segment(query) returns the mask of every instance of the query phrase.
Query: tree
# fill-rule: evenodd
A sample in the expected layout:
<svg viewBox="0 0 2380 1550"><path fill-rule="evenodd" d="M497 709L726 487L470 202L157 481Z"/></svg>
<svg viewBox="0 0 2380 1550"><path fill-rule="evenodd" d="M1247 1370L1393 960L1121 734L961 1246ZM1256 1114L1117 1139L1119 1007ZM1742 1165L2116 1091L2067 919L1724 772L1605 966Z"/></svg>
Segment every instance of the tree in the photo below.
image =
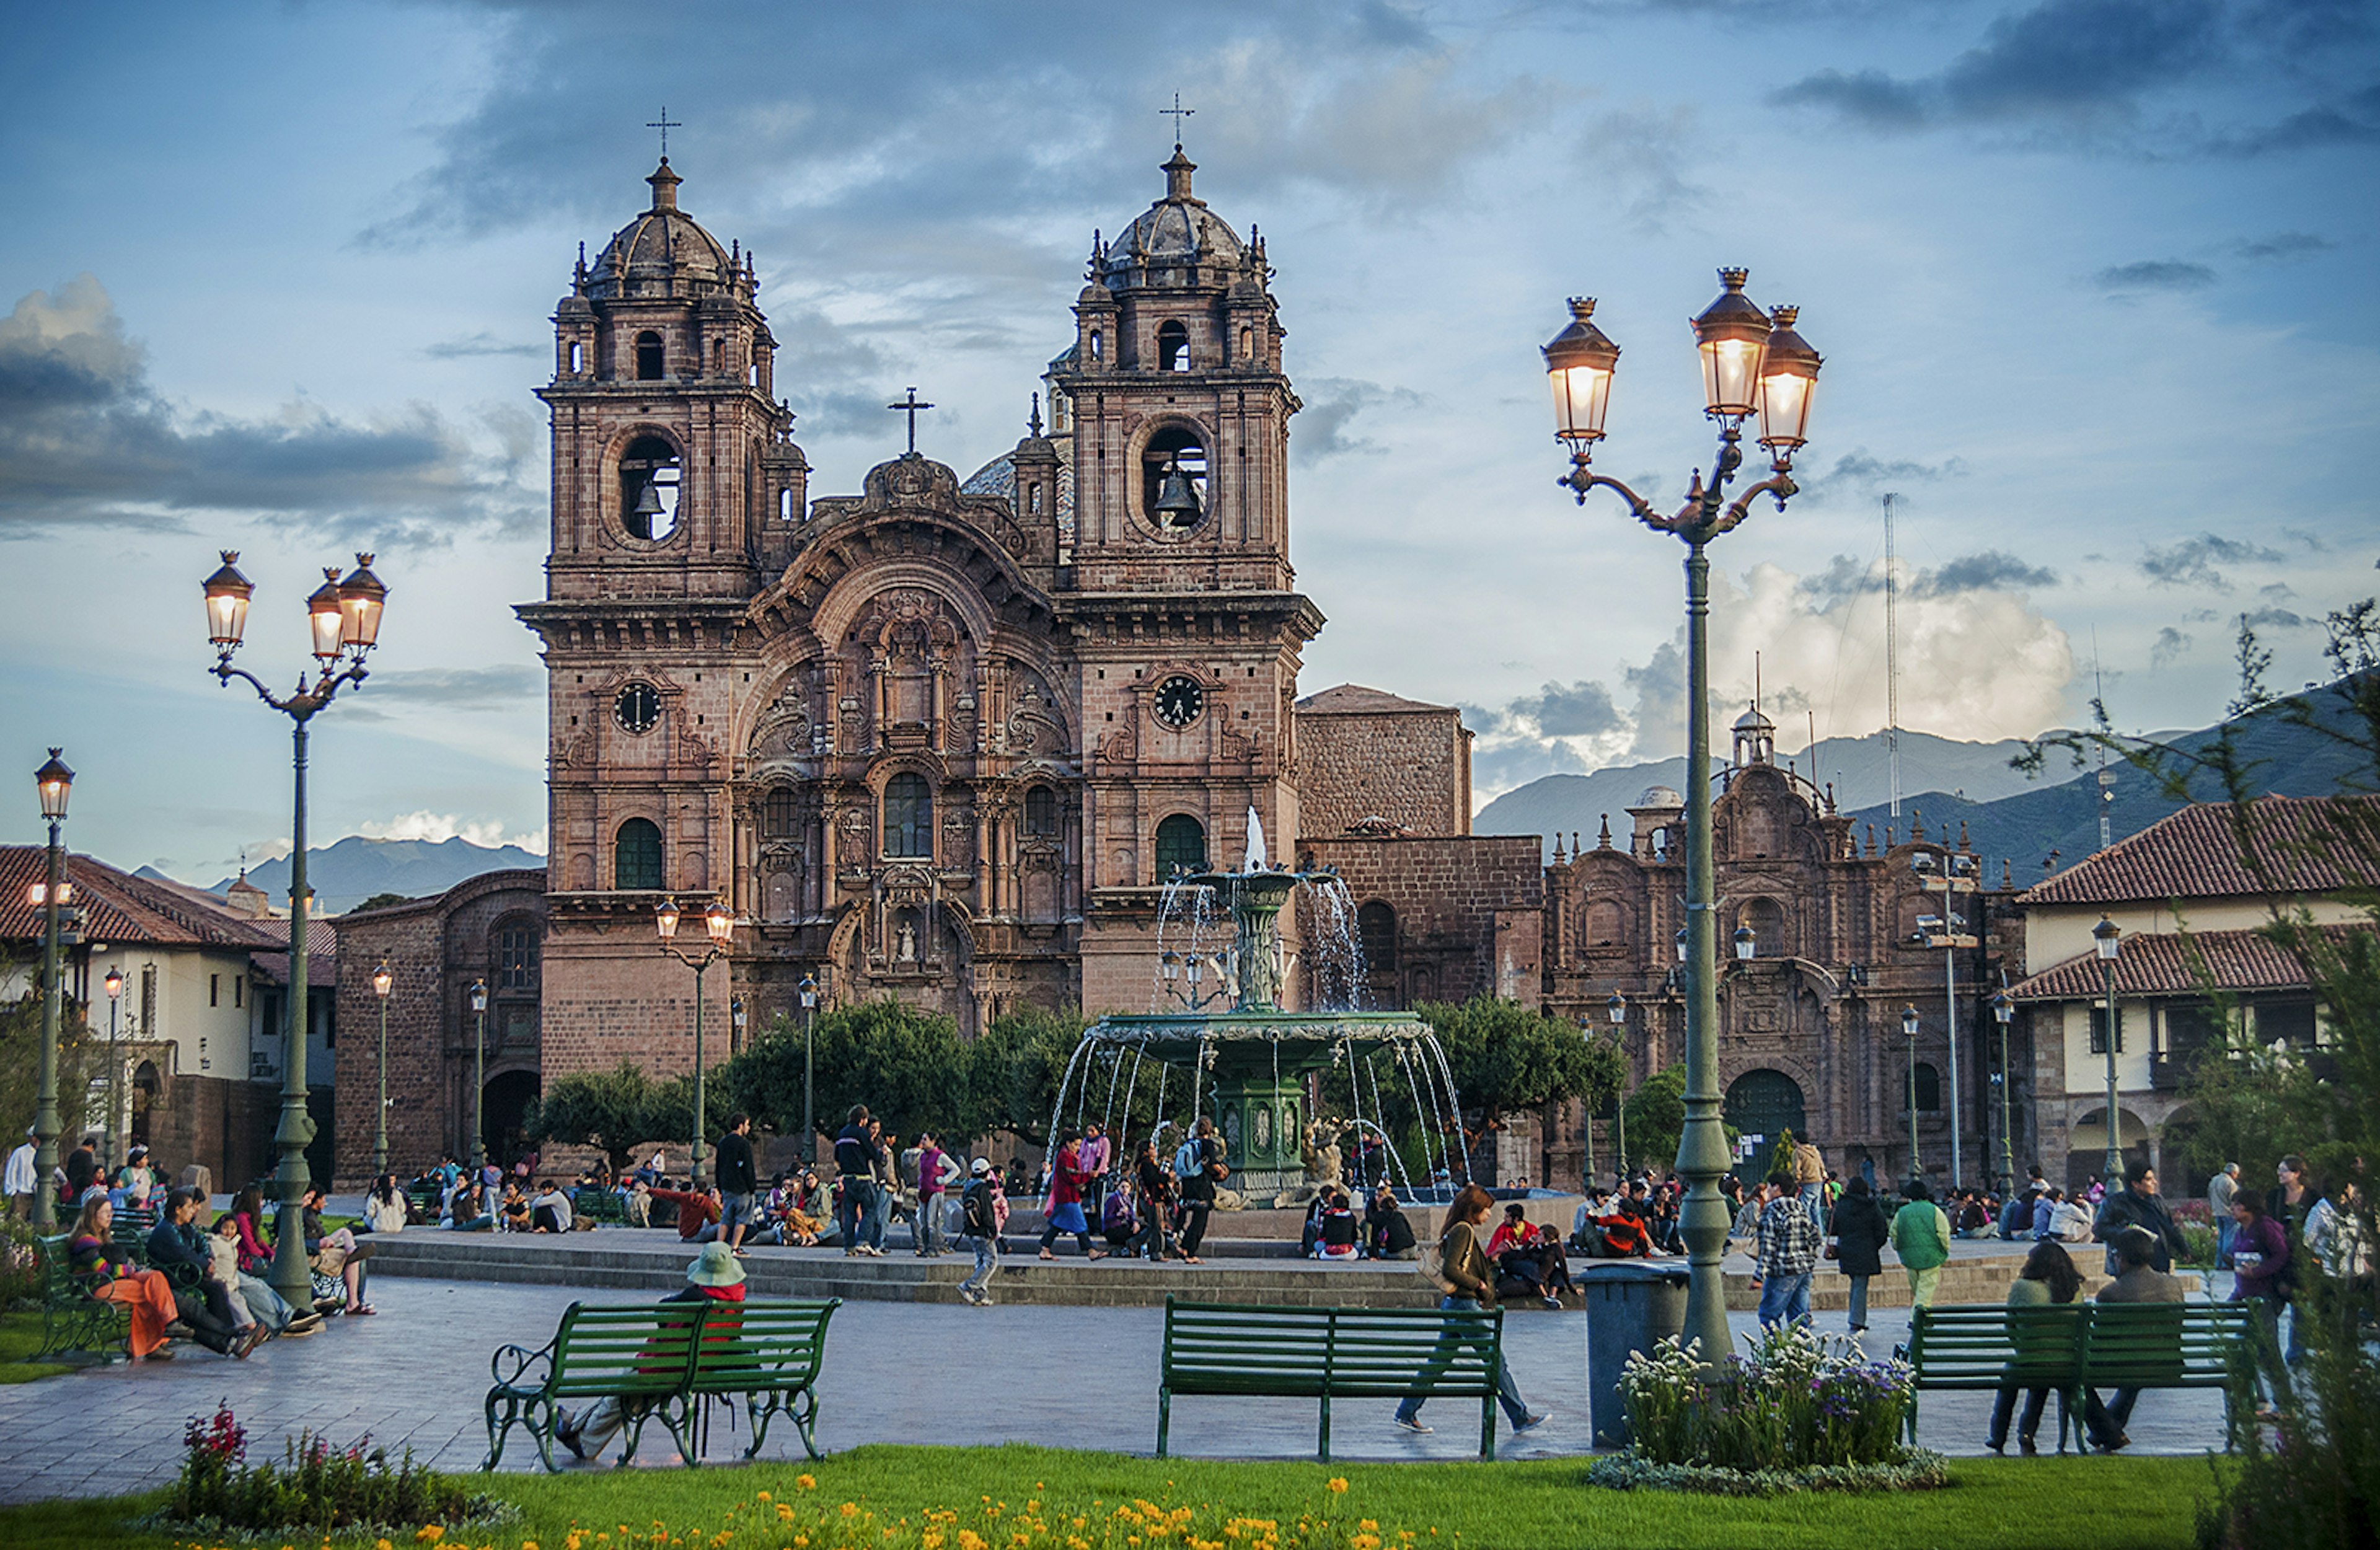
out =
<svg viewBox="0 0 2380 1550"><path fill-rule="evenodd" d="M88 1132L105 1126L107 1060L104 1035L93 1039L85 1019L85 1008L70 997L63 999L56 1072L60 1159ZM0 1139L9 1150L18 1144L36 1118L42 1002L37 983L16 999L0 1003ZM23 975L28 982L38 982L38 952L21 960L0 951L0 983Z"/></svg>
<svg viewBox="0 0 2380 1550"><path fill-rule="evenodd" d="M412 897L395 892L383 891L369 896L344 913L352 914L412 902Z"/></svg>
<svg viewBox="0 0 2380 1550"><path fill-rule="evenodd" d="M968 1085L979 1134L1005 1132L1035 1145L1046 1146L1050 1141L1049 1128L1067 1067L1081 1041L1085 1024L1080 1016L1024 1004L1002 1013L968 1049ZM1134 1108L1141 1123L1154 1122L1155 1093L1135 1090Z"/></svg>
<svg viewBox="0 0 2380 1550"><path fill-rule="evenodd" d="M1624 1062L1613 1040L1589 1038L1565 1021L1493 997L1479 996L1461 1004L1422 1003L1414 1013L1432 1027L1444 1049L1459 1098L1466 1113L1477 1111L1482 1134L1499 1129L1509 1113L1534 1108L1548 1111L1573 1098L1585 1098L1590 1113L1611 1103L1624 1079Z"/></svg>
<svg viewBox="0 0 2380 1550"><path fill-rule="evenodd" d="M824 1135L838 1132L850 1108L864 1104L890 1132L907 1138L924 1128L954 1139L977 1134L978 1123L972 1095L970 1053L950 1019L888 999L823 1011L817 1018L811 1045L815 1087L814 1117ZM803 1111L805 1048L801 1026L782 1014L748 1047L718 1072L713 1091L781 1133L799 1133Z"/></svg>
<svg viewBox="0 0 2380 1550"><path fill-rule="evenodd" d="M662 1100L677 1084L657 1087L639 1068L625 1060L612 1072L571 1073L553 1079L525 1118L524 1132L535 1140L596 1146L606 1154L615 1172L625 1168L639 1144L661 1137L691 1135L690 1079L686 1079L686 1115L682 1124L670 1123L677 1117Z"/></svg>
<svg viewBox="0 0 2380 1550"><path fill-rule="evenodd" d="M1649 1159L1667 1167L1676 1157L1682 1132L1685 1112L1683 1098L1687 1078L1684 1066L1678 1063L1655 1073L1627 1097L1622 1106L1630 1149L1633 1159Z"/></svg>

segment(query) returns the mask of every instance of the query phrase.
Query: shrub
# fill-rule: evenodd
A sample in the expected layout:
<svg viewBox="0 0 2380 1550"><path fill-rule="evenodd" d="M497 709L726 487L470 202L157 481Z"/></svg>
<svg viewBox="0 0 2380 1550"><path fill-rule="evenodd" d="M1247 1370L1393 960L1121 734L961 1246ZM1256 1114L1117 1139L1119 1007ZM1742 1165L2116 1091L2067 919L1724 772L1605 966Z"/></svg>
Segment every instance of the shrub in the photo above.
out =
<svg viewBox="0 0 2380 1550"><path fill-rule="evenodd" d="M11 1308L21 1302L37 1304L42 1294L41 1274L35 1245L36 1236L30 1224L11 1219L0 1224L0 1311Z"/></svg>
<svg viewBox="0 0 2380 1550"><path fill-rule="evenodd" d="M2216 1229L2211 1225L2183 1220L2178 1223L2186 1245L2180 1263L2191 1267L2211 1269L2216 1267L2218 1240Z"/></svg>
<svg viewBox="0 0 2380 1550"><path fill-rule="evenodd" d="M1761 1471L1905 1462L1899 1434L1913 1393L1913 1372L1904 1362L1868 1359L1848 1339L1819 1335L1805 1326L1793 1324L1748 1338L1749 1355L1729 1357L1716 1378L1706 1381L1696 1358L1672 1337L1649 1354L1633 1354L1621 1377L1636 1455L1645 1463Z"/></svg>
<svg viewBox="0 0 2380 1550"><path fill-rule="evenodd" d="M245 1461L247 1435L225 1403L205 1423L193 1416L186 1427L184 1461L167 1513L176 1524L249 1532L312 1528L324 1533L364 1527L389 1529L485 1521L508 1510L493 1497L473 1494L461 1483L415 1462L409 1449L393 1465L383 1448L367 1448L368 1437L339 1450L308 1430L285 1442L283 1459L249 1466Z"/></svg>

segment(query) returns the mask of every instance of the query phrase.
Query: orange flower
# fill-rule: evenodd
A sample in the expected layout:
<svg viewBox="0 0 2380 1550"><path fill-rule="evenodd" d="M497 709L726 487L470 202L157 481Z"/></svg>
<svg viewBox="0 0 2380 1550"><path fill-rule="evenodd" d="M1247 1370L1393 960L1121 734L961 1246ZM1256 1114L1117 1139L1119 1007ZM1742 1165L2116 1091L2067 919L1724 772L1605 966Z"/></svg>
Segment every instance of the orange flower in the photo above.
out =
<svg viewBox="0 0 2380 1550"><path fill-rule="evenodd" d="M1349 1482L1343 1477L1332 1477L1327 1483L1327 1488L1334 1494L1344 1494L1349 1488Z"/></svg>

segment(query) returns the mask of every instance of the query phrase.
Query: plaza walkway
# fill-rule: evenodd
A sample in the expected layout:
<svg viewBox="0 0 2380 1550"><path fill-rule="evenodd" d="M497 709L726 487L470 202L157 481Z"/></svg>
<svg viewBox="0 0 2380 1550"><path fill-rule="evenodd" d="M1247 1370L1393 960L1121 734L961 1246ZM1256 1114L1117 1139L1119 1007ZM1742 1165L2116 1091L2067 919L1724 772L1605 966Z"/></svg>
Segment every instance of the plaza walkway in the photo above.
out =
<svg viewBox="0 0 2380 1550"><path fill-rule="evenodd" d="M0 1389L0 1501L106 1495L168 1482L178 1466L183 1423L226 1398L250 1432L252 1458L305 1426L343 1446L363 1435L451 1471L476 1470L486 1452L481 1407L492 1350L508 1341L541 1346L572 1300L641 1301L652 1295L389 1277L373 1280L378 1316L335 1319L316 1338L269 1343L243 1364L191 1350L172 1362L98 1368ZM835 1314L820 1396L819 1441L830 1452L869 1442L986 1444L1017 1441L1075 1448L1153 1452L1161 1310L852 1302ZM1527 1438L1499 1434L1507 1459L1575 1455L1588 1451L1583 1314L1516 1309L1508 1321L1508 1350L1523 1391L1553 1420ZM1317 1414L1311 1401L1184 1399L1174 1406L1172 1438L1176 1451L1208 1457L1310 1459ZM1334 1406L1333 1453L1346 1459L1464 1459L1476 1454L1476 1411L1467 1402L1441 1401L1424 1413L1439 1430L1417 1438L1392 1427L1390 1404ZM2147 1394L2130 1426L2137 1452L2186 1454L2221 1446L2221 1401L2214 1393ZM1924 1399L1920 1443L1953 1455L1980 1453L1991 1396L1943 1393ZM1905 1313L1878 1311L1866 1349L1883 1354L1907 1336ZM710 1455L726 1460L741 1451L745 1437L715 1423ZM638 1467L674 1462L664 1433L653 1428ZM113 1443L97 1449L59 1446L65 1432L95 1427ZM797 1435L777 1426L763 1458L800 1457ZM535 1451L515 1434L505 1468L534 1468ZM1840 1332L1841 1314L1821 1314L1820 1330ZM2044 1441L2054 1438L2055 1404L2044 1421ZM1741 1314L1730 1320L1740 1334L1754 1325Z"/></svg>

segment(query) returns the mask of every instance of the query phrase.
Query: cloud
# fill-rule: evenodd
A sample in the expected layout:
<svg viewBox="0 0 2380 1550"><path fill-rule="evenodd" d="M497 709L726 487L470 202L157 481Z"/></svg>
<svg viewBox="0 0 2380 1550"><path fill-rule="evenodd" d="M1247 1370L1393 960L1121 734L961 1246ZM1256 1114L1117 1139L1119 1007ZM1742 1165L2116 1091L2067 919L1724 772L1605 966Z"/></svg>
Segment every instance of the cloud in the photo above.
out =
<svg viewBox="0 0 2380 1550"><path fill-rule="evenodd" d="M406 405L357 422L298 400L270 418L246 418L175 408L159 396L148 380L146 359L97 278L86 273L55 289L26 294L0 324L0 538L67 527L179 530L192 513L246 516L370 546L444 544L462 527L528 533L543 525L543 499L524 485L536 440L520 432L518 409L464 427L428 405Z"/></svg>
<svg viewBox="0 0 2380 1550"><path fill-rule="evenodd" d="M508 837L500 820L466 820L455 815L419 810L380 822L366 821L358 826L358 832L366 838L438 842L459 837L473 844L488 848L512 844L538 855L546 854L547 831L543 829Z"/></svg>
<svg viewBox="0 0 2380 1550"><path fill-rule="evenodd" d="M1955 456L1935 466L1907 459L1880 459L1870 454L1864 446L1838 457L1825 477L1826 481L1842 481L1868 488L1965 477L1968 471L1962 460Z"/></svg>
<svg viewBox="0 0 2380 1550"><path fill-rule="evenodd" d="M2334 248L2338 245L2327 237L2313 233L2289 231L2253 240L2243 239L2233 244L2232 251L2243 260L2259 263L2290 261Z"/></svg>
<svg viewBox="0 0 2380 1550"><path fill-rule="evenodd" d="M2152 669L2162 669L2172 665L2187 653L2193 642L2192 636L2171 626L2161 627L2150 655Z"/></svg>
<svg viewBox="0 0 2380 1550"><path fill-rule="evenodd" d="M2367 88L2334 103L2322 103L2292 113L2268 125L2222 132L2207 139L2204 149L2209 155L2244 159L2308 150L2380 143L2380 86Z"/></svg>
<svg viewBox="0 0 2380 1550"><path fill-rule="evenodd" d="M1314 461L1354 452L1380 451L1379 443L1353 432L1351 426L1359 414L1383 405L1416 409L1425 403L1420 394L1357 379L1317 379L1300 387L1305 405L1292 429L1291 450L1302 461Z"/></svg>
<svg viewBox="0 0 2380 1550"><path fill-rule="evenodd" d="M2312 627L2313 622L2290 610L2269 606L2243 613L2240 617L2240 623L2254 628L2265 630L2293 630Z"/></svg>
<svg viewBox="0 0 2380 1550"><path fill-rule="evenodd" d="M431 358L445 359L482 357L539 357L545 353L547 346L532 343L505 343L485 330L468 335L422 346L421 354Z"/></svg>
<svg viewBox="0 0 2380 1550"><path fill-rule="evenodd" d="M1694 219L1707 208L1713 190L1689 175L1689 165L1700 150L1694 110L1689 106L1657 106L1642 104L1596 116L1582 138L1574 163L1586 177L1619 195L1621 212L1631 225L1645 235L1663 236L1672 221Z"/></svg>
<svg viewBox="0 0 2380 1550"><path fill-rule="evenodd" d="M2204 288L2216 283L2217 276L2211 268L2196 263L2176 260L2142 260L2099 270L2090 283L2112 296L2154 290L2179 291Z"/></svg>
<svg viewBox="0 0 2380 1550"><path fill-rule="evenodd" d="M2279 552L2258 545L2226 539L2209 532L2167 546L2146 548L2138 566L2153 584L2160 586L2191 586L2228 593L2233 587L2217 564L2276 563L2284 560Z"/></svg>
<svg viewBox="0 0 2380 1550"><path fill-rule="evenodd" d="M2043 587L2056 585L2059 578L2052 569L2032 566L2000 551L1985 551L1954 559L1927 577L1927 588L1933 595L1945 596L1981 590Z"/></svg>
<svg viewBox="0 0 2380 1550"><path fill-rule="evenodd" d="M371 675L370 684L380 698L423 702L442 710L521 712L541 710L548 675L540 669L524 664L504 664L492 667L378 671Z"/></svg>
<svg viewBox="0 0 2380 1550"><path fill-rule="evenodd" d="M1970 592L2005 590L2015 591L2058 585L2061 577L2050 568L2034 566L1995 549L1959 556L1932 571L1900 565L1902 594L1912 597L1950 597ZM1800 578L1799 584L1815 606L1823 610L1861 596L1882 595L1886 575L1881 563L1864 563L1848 554L1836 554L1825 570Z"/></svg>

